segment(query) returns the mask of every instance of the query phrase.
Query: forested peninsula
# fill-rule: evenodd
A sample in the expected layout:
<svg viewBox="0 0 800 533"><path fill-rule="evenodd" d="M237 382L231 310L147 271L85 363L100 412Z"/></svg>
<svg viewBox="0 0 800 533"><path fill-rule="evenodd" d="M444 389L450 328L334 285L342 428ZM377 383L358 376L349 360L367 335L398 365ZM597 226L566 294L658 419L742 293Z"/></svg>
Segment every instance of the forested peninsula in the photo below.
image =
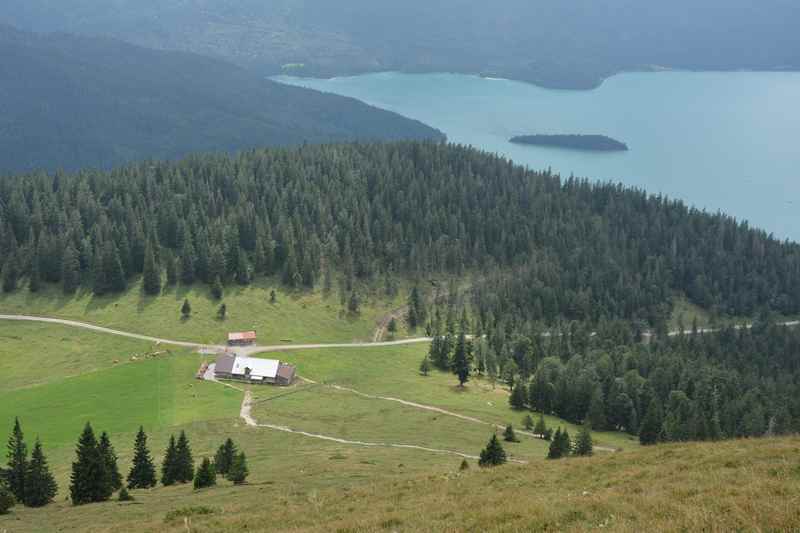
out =
<svg viewBox="0 0 800 533"><path fill-rule="evenodd" d="M594 151L628 151L628 145L615 139L602 135L564 135L560 134L556 135L549 135L537 134L533 135L514 136L510 140L511 143L551 147L557 147L577 150Z"/></svg>

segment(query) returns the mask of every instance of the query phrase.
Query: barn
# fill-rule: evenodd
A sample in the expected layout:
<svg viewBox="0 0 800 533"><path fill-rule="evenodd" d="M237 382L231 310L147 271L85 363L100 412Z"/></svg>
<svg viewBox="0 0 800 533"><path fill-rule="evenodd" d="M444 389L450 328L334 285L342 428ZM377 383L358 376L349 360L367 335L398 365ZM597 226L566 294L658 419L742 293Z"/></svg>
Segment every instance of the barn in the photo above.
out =
<svg viewBox="0 0 800 533"><path fill-rule="evenodd" d="M247 346L254 345L256 341L257 336L255 331L248 331L244 332L232 332L228 334L228 346Z"/></svg>
<svg viewBox="0 0 800 533"><path fill-rule="evenodd" d="M218 357L214 370L215 378L236 380L259 384L291 385L296 375L296 369L293 365L285 364L277 360L254 358L225 354Z"/></svg>

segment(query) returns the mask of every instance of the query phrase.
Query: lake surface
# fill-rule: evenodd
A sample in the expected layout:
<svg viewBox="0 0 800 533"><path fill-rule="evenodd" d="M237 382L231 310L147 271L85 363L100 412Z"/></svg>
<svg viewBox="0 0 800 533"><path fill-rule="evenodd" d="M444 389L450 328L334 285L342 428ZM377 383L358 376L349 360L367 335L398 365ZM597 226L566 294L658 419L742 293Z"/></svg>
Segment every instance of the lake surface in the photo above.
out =
<svg viewBox="0 0 800 533"><path fill-rule="evenodd" d="M550 90L519 82L453 74L416 74L382 73L326 80L279 77L275 80L352 97L422 121L445 132L451 142L467 144L511 157L516 162L538 169L550 167L561 174L617 181L681 199L710 211L723 211L784 238L800 241L800 73L712 73L662 72L621 74L608 79L600 88L590 91ZM630 152L602 153L573 151L564 149L514 145L508 142L511 136L537 133L604 134L629 144Z"/></svg>

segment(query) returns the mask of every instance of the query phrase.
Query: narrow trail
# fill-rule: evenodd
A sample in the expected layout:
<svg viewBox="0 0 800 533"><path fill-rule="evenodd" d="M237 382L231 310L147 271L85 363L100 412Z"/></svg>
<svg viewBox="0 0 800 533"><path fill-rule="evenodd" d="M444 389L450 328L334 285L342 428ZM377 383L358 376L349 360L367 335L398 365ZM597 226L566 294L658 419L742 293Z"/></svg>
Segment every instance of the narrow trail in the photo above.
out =
<svg viewBox="0 0 800 533"><path fill-rule="evenodd" d="M138 334L71 320L23 315L9 315L1 314L0 320L37 322L54 324L78 328L162 344L193 348L206 351L221 351L232 350L228 346L220 345L199 343L161 338ZM337 343L288 344L242 347L237 347L232 351L244 355L271 352L310 349L341 348L362 348L395 346L429 342L432 340L426 336L401 340L377 342Z"/></svg>
<svg viewBox="0 0 800 533"><path fill-rule="evenodd" d="M431 453L452 455L468 459L478 460L479 456L464 453L452 450L440 449L408 444L396 443L373 442L350 440L337 437L298 430L283 426L273 424L259 423L252 417L252 395L250 391L246 391L242 404L240 412L240 416L248 426L259 428L264 428L326 441L342 444L365 447L379 447L399 449L407 449ZM511 459L508 461L518 464L528 464L526 461Z"/></svg>
<svg viewBox="0 0 800 533"><path fill-rule="evenodd" d="M382 318L373 335L372 342L375 343L383 341L384 338L388 331L389 325L393 319L398 321L402 319L402 317L408 313L408 306L404 306L393 310Z"/></svg>

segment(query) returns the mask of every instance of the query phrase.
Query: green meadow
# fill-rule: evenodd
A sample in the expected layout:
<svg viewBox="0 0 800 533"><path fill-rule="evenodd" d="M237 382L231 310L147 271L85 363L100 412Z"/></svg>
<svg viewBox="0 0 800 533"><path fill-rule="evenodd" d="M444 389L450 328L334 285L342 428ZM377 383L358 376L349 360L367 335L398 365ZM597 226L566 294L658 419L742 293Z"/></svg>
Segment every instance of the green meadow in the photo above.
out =
<svg viewBox="0 0 800 533"><path fill-rule="evenodd" d="M404 305L405 292L392 301L365 288L360 296L362 303L358 314L354 316L344 310L335 291L326 296L320 291L286 291L274 280L261 280L248 287L233 285L226 288L222 299L215 300L206 286L199 284L187 289L182 287L167 289L160 297L145 296L141 289L141 281L137 280L128 290L120 295L98 297L85 289L74 296L65 296L58 287L46 286L38 293L31 293L24 288L11 294L0 294L0 314L26 314L75 320L154 337L203 343L222 343L229 331L256 329L261 344L278 344L282 342L346 342L370 340L381 318L394 308ZM185 299L190 301L193 313L187 321L182 319L180 310ZM218 319L217 312L222 303L226 303L227 313L225 320ZM270 293L276 291L276 302L271 304Z"/></svg>

